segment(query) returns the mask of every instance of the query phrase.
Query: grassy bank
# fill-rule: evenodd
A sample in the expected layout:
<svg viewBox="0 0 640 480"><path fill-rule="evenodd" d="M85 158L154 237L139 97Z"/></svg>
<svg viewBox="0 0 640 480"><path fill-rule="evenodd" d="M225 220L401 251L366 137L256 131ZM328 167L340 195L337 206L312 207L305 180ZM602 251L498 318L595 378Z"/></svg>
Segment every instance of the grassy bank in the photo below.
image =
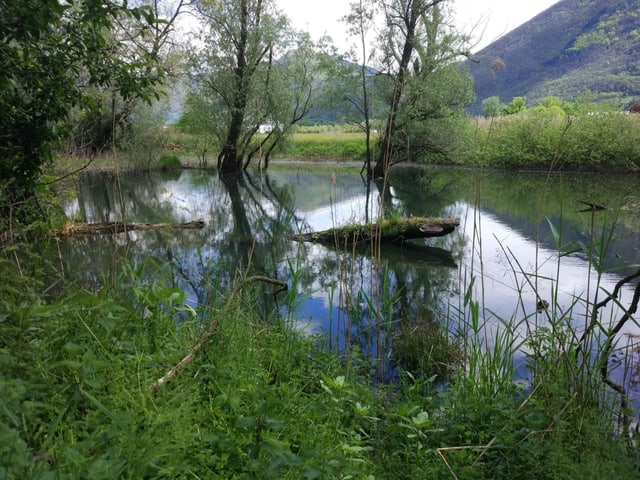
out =
<svg viewBox="0 0 640 480"><path fill-rule="evenodd" d="M466 147L464 156L456 158L457 163L499 168L533 169L563 171L607 172L620 171L640 171L640 115L613 111L584 111L569 115L559 109L536 107L518 114L487 119L473 119L469 124L466 134Z"/></svg>
<svg viewBox="0 0 640 480"><path fill-rule="evenodd" d="M457 132L449 132L449 142L442 152L426 154L421 158L408 158L399 160L421 163L451 164L506 169L518 169L595 172L604 171L640 171L640 115L622 112L615 108L600 104L580 103L559 105L550 102L521 110L517 113L486 118L468 118L466 123L459 123ZM292 158L300 160L361 160L365 159L364 135L348 126L318 126L298 128L274 155L278 158ZM204 140L200 137L180 132L174 128L171 133L173 139L169 144L181 146L191 155L202 153ZM215 146L209 146L207 152L216 151Z"/></svg>
<svg viewBox="0 0 640 480"><path fill-rule="evenodd" d="M263 282L242 283L242 289L223 288L214 277L203 279L216 302L195 309L184 304L184 293L162 281L162 268L154 265L154 281L144 279L144 267L132 272L123 262L119 275L94 292L66 283L55 266L42 263L42 250L56 245L38 245L38 249L7 247L2 251L0 293L0 477L11 479L34 478L269 478L464 479L515 478L566 479L636 478L640 472L636 452L618 432L619 410L597 375L575 354L575 339L563 313L553 309L554 329L538 332L528 339L535 382L530 387L512 382L516 338L507 330L490 350L484 348L482 316L470 293L458 313L465 331L463 363L449 376L448 389L436 388L436 378L401 371L396 385L372 387L370 360L352 351L346 364L341 357L324 351L320 340L302 336L295 328L295 312L284 316L265 303L278 288ZM190 351L207 330L215 333L176 377L153 393L153 384ZM293 306L298 299L295 291L276 293L280 304ZM295 283L297 272L291 271L289 283Z"/></svg>
<svg viewBox="0 0 640 480"><path fill-rule="evenodd" d="M356 131L347 126L301 127L288 137L285 143L275 152L273 158L315 161L328 160L363 160L365 156L364 134ZM204 155L214 159L217 146L208 143L202 135L189 134L172 127L167 130L166 148L180 155L198 158Z"/></svg>
<svg viewBox="0 0 640 480"><path fill-rule="evenodd" d="M364 134L358 133L353 133L338 130L319 133L307 132L301 132L293 134L282 152L275 158L288 158L318 160L338 159L343 160L363 160L366 158L365 139Z"/></svg>

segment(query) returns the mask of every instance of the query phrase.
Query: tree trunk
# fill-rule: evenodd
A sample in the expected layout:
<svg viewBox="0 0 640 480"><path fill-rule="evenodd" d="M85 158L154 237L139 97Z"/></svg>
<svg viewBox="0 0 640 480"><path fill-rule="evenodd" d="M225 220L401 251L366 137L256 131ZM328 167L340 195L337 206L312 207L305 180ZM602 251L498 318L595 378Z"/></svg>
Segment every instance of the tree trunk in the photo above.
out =
<svg viewBox="0 0 640 480"><path fill-rule="evenodd" d="M229 129L225 143L219 155L218 168L220 174L239 174L242 170L243 164L242 159L238 151L238 143L240 139L243 121L242 116L238 114L234 114Z"/></svg>
<svg viewBox="0 0 640 480"><path fill-rule="evenodd" d="M99 223L70 222L61 230L54 234L58 237L72 237L80 235L109 234L114 234L123 233L136 230L179 229L204 229L205 223L202 219L193 221L180 223L155 223L157 224L143 223L109 222Z"/></svg>
<svg viewBox="0 0 640 480"><path fill-rule="evenodd" d="M247 53L249 37L249 13L247 5L244 0L241 9L241 15L240 24L241 28L236 51L236 62L233 91L233 100L231 104L231 116L226 139L218 158L218 169L220 174L239 174L243 167L243 159L238 147L242 136L242 129L247 106L248 90L248 84L251 78L252 70L247 61Z"/></svg>
<svg viewBox="0 0 640 480"><path fill-rule="evenodd" d="M438 237L452 233L460 223L460 219L450 218L439 219L416 217L418 218L404 218L363 225L349 225L342 227L338 227L319 232L313 232L300 235L289 235L288 238L323 244L348 244L368 242L374 239L379 239L381 243L400 244L412 239Z"/></svg>
<svg viewBox="0 0 640 480"><path fill-rule="evenodd" d="M402 2L403 8L394 8L391 24L398 23L402 25L402 51L395 51L394 45L391 47L398 63L396 73L392 74L394 82L393 92L390 101L389 112L380 145L380 152L373 171L374 177L386 178L390 165L398 161L394 157L394 138L396 134L396 124L398 115L402 108L401 102L406 82L410 76L410 65L420 37L420 27L424 20L424 16L428 10L437 6L446 0L407 0L406 3Z"/></svg>
<svg viewBox="0 0 640 480"><path fill-rule="evenodd" d="M404 90L408 69L415 46L414 41L419 18L419 2L414 1L411 7L407 13L408 17L405 20L407 29L397 72L394 77L394 87L391 99L390 108L383 134L380 151L373 171L374 177L379 177L386 178L393 154L393 138L395 134L396 118L400 109L400 104Z"/></svg>

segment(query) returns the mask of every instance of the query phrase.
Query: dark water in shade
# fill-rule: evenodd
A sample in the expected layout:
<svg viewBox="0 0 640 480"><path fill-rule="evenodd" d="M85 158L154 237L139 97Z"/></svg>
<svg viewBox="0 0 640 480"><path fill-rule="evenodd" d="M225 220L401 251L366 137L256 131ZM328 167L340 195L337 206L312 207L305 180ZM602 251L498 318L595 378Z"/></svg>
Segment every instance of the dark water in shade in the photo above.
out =
<svg viewBox="0 0 640 480"><path fill-rule="evenodd" d="M509 326L519 343L530 331L547 325L546 316L535 311L540 298L557 305L581 332L586 326L589 307L583 299L602 300L621 278L636 270L640 255L640 179L628 176L619 177L492 172L483 174L469 170L397 168L387 185L366 182L358 175L338 170L310 173L297 166L263 175L252 174L239 178L220 178L216 174L190 170L166 174L132 175L87 175L78 180L78 196L65 207L69 216L82 221L183 222L202 218L206 226L201 230L159 230L77 238L61 245L69 267L87 286L98 286L116 276L121 265L115 258L126 258L127 265L155 279L184 289L190 305L208 310L239 272L246 269L288 281L298 292L295 326L308 334L320 334L329 347L342 350L347 343L382 361L387 375L393 369L391 339L398 324L427 316L445 323L453 333L469 329L459 318L470 315L464 293L480 303L481 337L490 345L493 337ZM462 225L450 236L416 241L405 247L385 246L380 250L324 247L290 240L284 235L375 219L382 215L459 217ZM614 326L630 303L634 285L623 287L617 304L602 310L602 322ZM640 341L637 317L627 322L619 334L618 347ZM581 201L605 205L607 210L592 214ZM589 255L600 263L601 274L587 262ZM607 250L589 249L593 239ZM383 312L376 322L371 306ZM568 253L558 258L558 243ZM634 362L626 370L638 369Z"/></svg>

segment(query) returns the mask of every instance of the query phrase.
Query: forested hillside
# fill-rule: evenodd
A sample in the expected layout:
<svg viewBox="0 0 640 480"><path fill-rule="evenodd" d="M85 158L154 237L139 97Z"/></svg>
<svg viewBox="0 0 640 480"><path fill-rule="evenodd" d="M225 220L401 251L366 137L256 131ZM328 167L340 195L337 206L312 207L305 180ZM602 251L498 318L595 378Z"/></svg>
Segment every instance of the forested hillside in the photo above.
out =
<svg viewBox="0 0 640 480"><path fill-rule="evenodd" d="M572 100L582 94L591 92L596 100L617 100L624 104L640 99L640 0L562 0L553 6L477 53L474 60L479 63L467 62L475 81L476 103L469 109L474 113L480 113L482 100L496 95L504 102L509 102L513 97L522 96L527 98L527 104L532 105L547 96L558 96L565 100Z"/></svg>

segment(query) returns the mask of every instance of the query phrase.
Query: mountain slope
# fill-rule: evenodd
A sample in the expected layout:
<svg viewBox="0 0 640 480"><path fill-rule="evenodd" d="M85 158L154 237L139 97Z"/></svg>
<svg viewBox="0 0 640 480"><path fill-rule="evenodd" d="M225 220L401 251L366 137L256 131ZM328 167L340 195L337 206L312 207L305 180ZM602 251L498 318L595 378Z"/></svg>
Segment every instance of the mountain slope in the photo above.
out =
<svg viewBox="0 0 640 480"><path fill-rule="evenodd" d="M597 100L618 99L626 103L640 100L640 0L562 0L482 50L474 58L479 63L465 62L474 78L477 101L470 109L474 113L481 113L481 101L492 96L498 96L502 102L507 103L515 96L526 96L528 105L536 104L544 97L552 95L571 101L584 92L592 92Z"/></svg>

